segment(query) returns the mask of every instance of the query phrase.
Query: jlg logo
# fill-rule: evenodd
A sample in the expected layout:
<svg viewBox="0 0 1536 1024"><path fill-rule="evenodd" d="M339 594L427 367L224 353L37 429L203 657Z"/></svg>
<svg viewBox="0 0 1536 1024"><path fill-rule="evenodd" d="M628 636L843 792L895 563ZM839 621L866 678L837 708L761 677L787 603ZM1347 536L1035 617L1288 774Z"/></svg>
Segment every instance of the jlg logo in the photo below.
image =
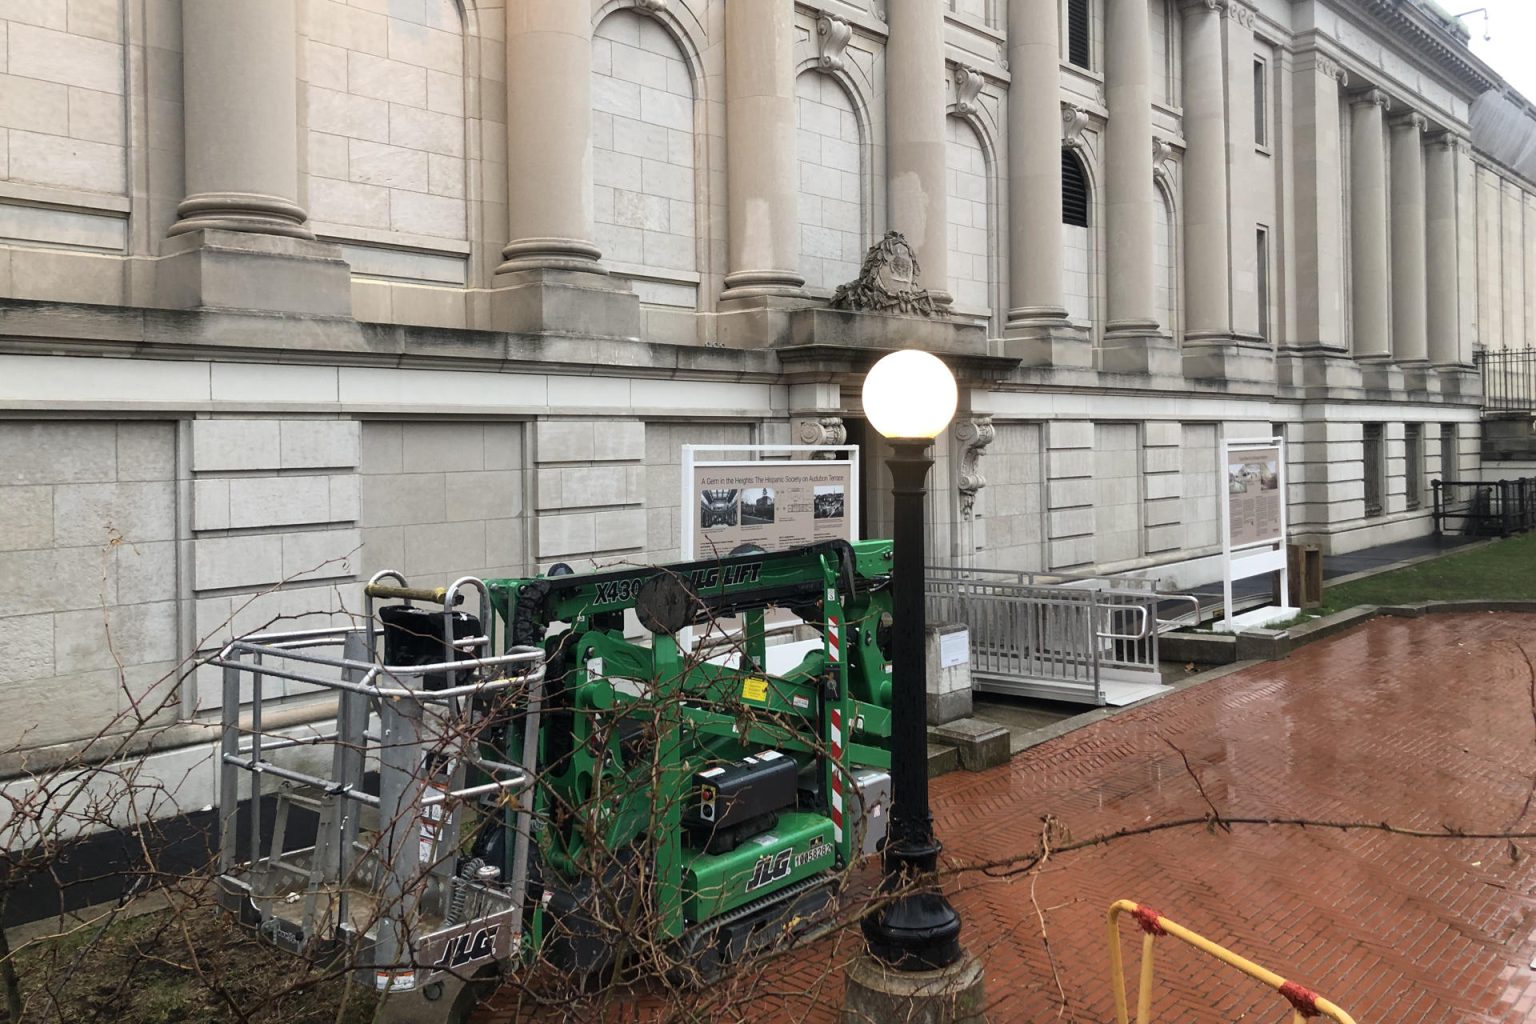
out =
<svg viewBox="0 0 1536 1024"><path fill-rule="evenodd" d="M452 969L493 955L495 941L500 925L460 934L449 941L441 957L434 966L438 969Z"/></svg>
<svg viewBox="0 0 1536 1024"><path fill-rule="evenodd" d="M752 878L746 888L748 892L752 891L787 877L791 871L792 848L758 858L754 866Z"/></svg>

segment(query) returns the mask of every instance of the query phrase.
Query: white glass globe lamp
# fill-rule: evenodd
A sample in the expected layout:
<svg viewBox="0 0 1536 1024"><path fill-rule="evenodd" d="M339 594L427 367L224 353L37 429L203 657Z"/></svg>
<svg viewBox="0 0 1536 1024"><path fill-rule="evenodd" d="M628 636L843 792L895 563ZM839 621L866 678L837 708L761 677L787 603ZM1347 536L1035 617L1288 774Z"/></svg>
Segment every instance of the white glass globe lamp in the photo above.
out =
<svg viewBox="0 0 1536 1024"><path fill-rule="evenodd" d="M894 439L932 439L938 436L950 422L957 407L958 394L955 378L943 361L928 352L906 348L884 356L870 369L863 386L862 399L865 416L881 435Z"/></svg>

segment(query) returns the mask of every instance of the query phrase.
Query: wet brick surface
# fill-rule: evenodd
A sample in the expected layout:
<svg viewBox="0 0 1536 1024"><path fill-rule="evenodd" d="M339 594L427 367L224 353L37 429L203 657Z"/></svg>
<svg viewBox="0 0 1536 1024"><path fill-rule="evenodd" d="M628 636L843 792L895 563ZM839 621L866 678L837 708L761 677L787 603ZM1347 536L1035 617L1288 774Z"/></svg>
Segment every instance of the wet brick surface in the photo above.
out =
<svg viewBox="0 0 1536 1024"><path fill-rule="evenodd" d="M1044 744L987 773L946 775L932 785L936 822L952 869L1026 853L1037 845L1043 814L1054 816L1076 840L1207 812L1179 751L1185 754L1222 815L1382 822L1413 829L1536 832L1536 717L1529 657L1536 660L1536 617L1479 614L1378 620L1279 662L1257 666L1145 705ZM1103 920L1114 898L1132 898L1335 1001L1363 1024L1516 1024L1536 1017L1536 841L1422 839L1371 831L1238 825L1230 834L1201 826L1132 837L1052 857L1041 871L1003 879L961 873L949 886L966 922L963 941L985 961L991 1022L1112 1021ZM834 1021L843 995L840 965L859 950L856 928L737 981L718 1002L677 1020ZM1290 1008L1274 994L1166 939L1160 939L1154 1019L1189 1024L1287 1021ZM1123 925L1132 985L1140 934ZM632 1003L602 1016L625 1021L651 1017ZM1059 993L1042 940L1041 914L1060 980ZM481 1019L507 1020L506 1009Z"/></svg>

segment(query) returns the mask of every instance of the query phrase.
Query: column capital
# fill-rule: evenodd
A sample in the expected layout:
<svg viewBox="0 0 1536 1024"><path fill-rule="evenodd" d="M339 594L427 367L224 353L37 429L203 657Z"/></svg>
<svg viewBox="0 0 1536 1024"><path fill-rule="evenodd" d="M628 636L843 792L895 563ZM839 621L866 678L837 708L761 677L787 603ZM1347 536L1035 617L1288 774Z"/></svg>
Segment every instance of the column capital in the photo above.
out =
<svg viewBox="0 0 1536 1024"><path fill-rule="evenodd" d="M1404 110L1394 115L1389 122L1394 130L1426 132L1428 126L1428 122L1424 115L1412 110Z"/></svg>
<svg viewBox="0 0 1536 1024"><path fill-rule="evenodd" d="M1314 67L1317 72L1324 77L1338 82L1343 86L1347 86L1349 82L1349 77L1348 73L1337 60L1322 53L1316 53Z"/></svg>
<svg viewBox="0 0 1536 1024"><path fill-rule="evenodd" d="M1253 30L1256 26L1256 10L1237 0L1223 0L1223 14L1246 29Z"/></svg>
<svg viewBox="0 0 1536 1024"><path fill-rule="evenodd" d="M1383 112L1391 111L1392 102L1390 96L1382 90L1375 88L1369 88L1353 94L1350 98L1350 106L1355 107L1361 107L1374 104L1380 107Z"/></svg>
<svg viewBox="0 0 1536 1024"><path fill-rule="evenodd" d="M1448 129L1426 132L1426 144L1432 148L1449 150L1453 155L1468 147L1467 140L1453 131Z"/></svg>
<svg viewBox="0 0 1536 1024"><path fill-rule="evenodd" d="M1214 13L1224 12L1228 0L1180 0L1181 11L1197 14L1202 10Z"/></svg>
<svg viewBox="0 0 1536 1024"><path fill-rule="evenodd" d="M852 28L848 22L829 14L823 13L816 20L816 38L818 53L816 69L828 73L843 70L846 66L844 54L852 35Z"/></svg>

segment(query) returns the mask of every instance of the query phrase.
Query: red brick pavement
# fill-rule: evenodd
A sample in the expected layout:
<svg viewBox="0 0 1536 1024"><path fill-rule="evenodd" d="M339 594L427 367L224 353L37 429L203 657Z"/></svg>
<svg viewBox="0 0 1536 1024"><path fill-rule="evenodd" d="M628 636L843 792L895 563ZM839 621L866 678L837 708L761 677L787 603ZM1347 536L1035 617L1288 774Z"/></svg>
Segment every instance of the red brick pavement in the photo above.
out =
<svg viewBox="0 0 1536 1024"><path fill-rule="evenodd" d="M1223 815L1381 822L1409 828L1536 831L1536 806L1520 814L1536 782L1536 686L1523 650L1536 660L1536 618L1516 616L1460 615L1380 620L1271 664L1260 665L1121 714L1043 745L988 773L947 775L933 784L936 824L952 868L1031 851L1038 841L1042 815L1053 815L1078 839L1205 812L1206 807L1172 743L1186 755ZM1536 841L1419 839L1382 833L1237 825L1231 834L1198 827L1138 836L1052 858L1042 871L1003 880L961 873L950 888L967 924L962 941L985 960L992 1023L1112 1020L1102 920L1114 898L1135 899L1334 1000L1363 1024L1515 1024L1536 1018ZM730 1021L834 1021L843 990L839 965L859 949L856 929L774 964L732 988L731 996L675 1019ZM1161 938L1156 1019L1189 1024L1286 1021L1288 1007L1269 992ZM653 1019L632 1004L588 1019ZM1037 910L1043 914L1065 1001L1053 981ZM1127 968L1134 980L1138 934L1126 923Z"/></svg>

